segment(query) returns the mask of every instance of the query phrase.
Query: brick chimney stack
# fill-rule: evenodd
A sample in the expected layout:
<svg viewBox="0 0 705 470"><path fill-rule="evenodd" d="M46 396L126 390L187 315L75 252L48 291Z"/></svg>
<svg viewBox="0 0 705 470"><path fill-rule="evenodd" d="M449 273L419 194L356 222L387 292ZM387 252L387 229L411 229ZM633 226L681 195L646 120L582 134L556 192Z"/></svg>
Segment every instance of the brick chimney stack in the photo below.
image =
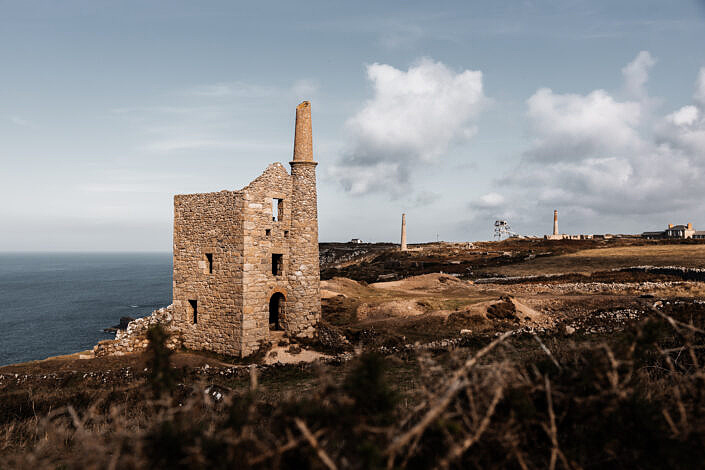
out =
<svg viewBox="0 0 705 470"><path fill-rule="evenodd" d="M402 215L401 236L401 251L407 251L406 229L406 215L404 212Z"/></svg>
<svg viewBox="0 0 705 470"><path fill-rule="evenodd" d="M293 161L297 162L300 161L313 162L312 134L311 117L311 109L310 102L305 101L297 106L296 111L295 138L294 142Z"/></svg>
<svg viewBox="0 0 705 470"><path fill-rule="evenodd" d="M320 275L317 214L316 163L313 159L311 118L311 107L309 101L304 101L296 107L296 117L293 159L290 163L292 184L291 221L289 252L289 291L286 297L287 321L286 330L295 335L309 325L317 323L321 314L320 289Z"/></svg>
<svg viewBox="0 0 705 470"><path fill-rule="evenodd" d="M692 223L688 223L687 225L687 229L689 230L693 230Z"/></svg>
<svg viewBox="0 0 705 470"><path fill-rule="evenodd" d="M554 209L553 233L553 235L557 235L559 234L558 229L558 211Z"/></svg>
<svg viewBox="0 0 705 470"><path fill-rule="evenodd" d="M668 225L669 230L670 228L671 230L674 226L674 224L670 223Z"/></svg>

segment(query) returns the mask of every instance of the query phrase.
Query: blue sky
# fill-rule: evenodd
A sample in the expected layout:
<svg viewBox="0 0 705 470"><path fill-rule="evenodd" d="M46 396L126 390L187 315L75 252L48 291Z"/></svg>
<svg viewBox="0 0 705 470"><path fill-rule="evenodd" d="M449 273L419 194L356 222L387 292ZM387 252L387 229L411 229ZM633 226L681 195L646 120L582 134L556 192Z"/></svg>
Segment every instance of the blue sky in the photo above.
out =
<svg viewBox="0 0 705 470"><path fill-rule="evenodd" d="M241 188L272 162L291 160L294 108L304 98L312 101L315 157L318 161L320 239L340 242L354 237L372 241L397 240L401 212L407 212L410 241L490 239L495 218L508 218L515 231L528 235L548 233L554 208L559 210L561 230L568 233L631 233L657 229L670 222L690 222L705 230L705 70L705 1L660 2L424 2L335 2L39 1L0 1L0 221L0 250L170 250L173 194Z"/></svg>

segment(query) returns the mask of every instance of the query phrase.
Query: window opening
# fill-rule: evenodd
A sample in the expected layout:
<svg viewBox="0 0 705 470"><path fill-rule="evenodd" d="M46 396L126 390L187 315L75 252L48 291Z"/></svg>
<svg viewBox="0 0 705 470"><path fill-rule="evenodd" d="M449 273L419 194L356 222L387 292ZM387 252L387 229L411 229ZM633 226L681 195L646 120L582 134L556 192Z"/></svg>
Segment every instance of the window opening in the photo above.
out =
<svg viewBox="0 0 705 470"><path fill-rule="evenodd" d="M265 232L265 236L269 237L271 234L271 229L266 229Z"/></svg>
<svg viewBox="0 0 705 470"><path fill-rule="evenodd" d="M197 324L198 317L197 300L188 300L192 316L192 320L193 324Z"/></svg>
<svg viewBox="0 0 705 470"><path fill-rule="evenodd" d="M281 254L272 254L272 273L274 276L278 276L282 275L283 267L283 255Z"/></svg>
<svg viewBox="0 0 705 470"><path fill-rule="evenodd" d="M289 232L290 231L286 230L284 232L284 238L288 238L289 236Z"/></svg>
<svg viewBox="0 0 705 470"><path fill-rule="evenodd" d="M272 201L272 221L279 222L283 220L283 199L273 198Z"/></svg>
<svg viewBox="0 0 705 470"><path fill-rule="evenodd" d="M211 253L207 253L203 256L205 256L205 262L204 273L208 274L212 274L213 272L213 254Z"/></svg>

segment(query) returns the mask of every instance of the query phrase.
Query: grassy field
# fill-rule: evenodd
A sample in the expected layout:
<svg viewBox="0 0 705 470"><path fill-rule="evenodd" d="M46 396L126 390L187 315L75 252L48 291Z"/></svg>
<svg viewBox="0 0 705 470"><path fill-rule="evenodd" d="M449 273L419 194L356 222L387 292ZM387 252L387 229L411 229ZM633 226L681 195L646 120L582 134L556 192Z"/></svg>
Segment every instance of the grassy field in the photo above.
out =
<svg viewBox="0 0 705 470"><path fill-rule="evenodd" d="M541 257L519 263L485 269L484 272L513 276L568 273L572 272L587 273L622 267L645 265L664 266L681 266L697 268L705 268L705 244L689 245L656 245L616 247L589 249L562 255Z"/></svg>

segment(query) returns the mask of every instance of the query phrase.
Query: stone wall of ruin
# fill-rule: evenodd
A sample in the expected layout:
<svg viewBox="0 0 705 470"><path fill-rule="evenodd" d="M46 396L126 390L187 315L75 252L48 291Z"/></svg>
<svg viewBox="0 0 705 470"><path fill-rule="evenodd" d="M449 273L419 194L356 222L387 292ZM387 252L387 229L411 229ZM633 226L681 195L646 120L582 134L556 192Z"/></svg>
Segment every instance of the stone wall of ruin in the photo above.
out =
<svg viewBox="0 0 705 470"><path fill-rule="evenodd" d="M243 318L242 354L246 355L256 350L261 342L269 340L269 301L274 292L281 292L287 300L289 295L287 275L290 270L290 252L300 248L289 244L291 240L292 190L291 177L281 163L274 163L267 168L263 174L242 190L244 201L243 215L244 225ZM272 271L272 254L282 254L282 275L275 276ZM278 211L274 199L282 199L282 214L275 222L273 214ZM286 329L286 319L281 319L282 324Z"/></svg>
<svg viewBox="0 0 705 470"><path fill-rule="evenodd" d="M244 249L243 233L244 229L244 198L240 192L222 191L215 193L180 195L174 196L174 233L173 256L174 263L173 296L174 322L181 332L185 347L192 349L205 349L228 355L239 355L242 350L242 325ZM195 324L189 299L197 302L197 316ZM212 273L209 268L210 264L206 254L212 255Z"/></svg>

